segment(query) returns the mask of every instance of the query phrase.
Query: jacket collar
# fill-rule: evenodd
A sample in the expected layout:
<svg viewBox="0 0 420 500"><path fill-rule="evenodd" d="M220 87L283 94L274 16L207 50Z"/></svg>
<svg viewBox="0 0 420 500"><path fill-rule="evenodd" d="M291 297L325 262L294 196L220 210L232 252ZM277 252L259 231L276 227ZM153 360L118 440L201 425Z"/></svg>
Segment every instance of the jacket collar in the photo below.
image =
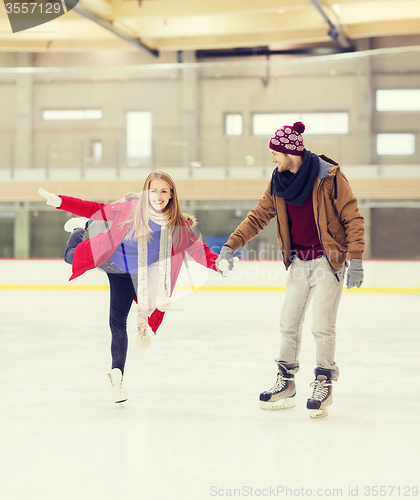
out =
<svg viewBox="0 0 420 500"><path fill-rule="evenodd" d="M340 170L340 167L338 163L324 155L319 155L319 161L320 165L318 177L321 180L329 176L335 176L338 170Z"/></svg>

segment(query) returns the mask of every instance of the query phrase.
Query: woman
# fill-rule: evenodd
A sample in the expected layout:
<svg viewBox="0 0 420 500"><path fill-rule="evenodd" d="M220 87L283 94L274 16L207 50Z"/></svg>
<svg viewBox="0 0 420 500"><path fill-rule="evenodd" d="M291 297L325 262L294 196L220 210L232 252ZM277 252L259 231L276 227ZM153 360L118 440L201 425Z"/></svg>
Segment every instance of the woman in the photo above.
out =
<svg viewBox="0 0 420 500"><path fill-rule="evenodd" d="M148 325L155 334L162 321L168 307L186 252L200 264L217 272L215 262L218 256L199 240L191 229L194 223L191 217L181 212L175 184L171 177L163 172L154 172L148 176L144 184L142 193L128 195L121 201L109 204L98 203L65 196L57 196L40 188L39 193L47 199L47 204L85 218L70 219L65 226L66 230L73 231L67 244L64 257L65 261L72 264L71 280L94 268L100 268L106 271L110 284L110 316L112 367L109 375L114 389L116 404L128 400L122 385L127 352L128 339L126 324L133 299L138 302L137 345L144 349L151 343L147 332ZM94 221L104 221L112 226L107 231L84 240L85 231Z"/></svg>

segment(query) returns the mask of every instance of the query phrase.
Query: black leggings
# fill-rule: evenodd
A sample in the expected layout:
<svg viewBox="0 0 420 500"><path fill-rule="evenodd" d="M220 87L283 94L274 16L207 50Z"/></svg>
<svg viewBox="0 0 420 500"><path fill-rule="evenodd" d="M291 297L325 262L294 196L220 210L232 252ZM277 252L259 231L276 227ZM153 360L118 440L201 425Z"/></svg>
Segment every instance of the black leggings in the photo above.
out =
<svg viewBox="0 0 420 500"><path fill-rule="evenodd" d="M110 308L109 321L112 337L111 347L112 363L112 368L119 368L124 374L124 370L126 359L128 342L127 327L127 318L136 293L137 283L137 275L133 275L129 273L123 273L107 272L110 285Z"/></svg>
<svg viewBox="0 0 420 500"><path fill-rule="evenodd" d="M108 260L104 265L100 266L107 274L110 285L110 302L109 325L111 330L112 340L111 344L112 368L118 368L124 373L127 351L128 342L127 329L127 318L136 293L137 283L137 274L132 274L121 271L112 261ZM67 263L72 264L74 253L76 246L84 240L85 233L84 229L75 229L69 239L64 254L64 259Z"/></svg>

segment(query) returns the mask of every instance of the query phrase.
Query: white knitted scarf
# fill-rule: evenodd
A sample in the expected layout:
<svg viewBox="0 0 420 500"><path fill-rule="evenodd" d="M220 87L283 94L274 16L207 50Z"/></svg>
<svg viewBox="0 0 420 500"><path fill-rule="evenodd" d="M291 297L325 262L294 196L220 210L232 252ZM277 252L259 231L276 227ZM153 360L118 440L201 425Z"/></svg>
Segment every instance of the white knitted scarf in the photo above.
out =
<svg viewBox="0 0 420 500"><path fill-rule="evenodd" d="M137 332L136 342L138 347L142 349L148 348L151 342L150 336L147 334L148 328L148 316L155 308L149 309L149 303L155 304L158 309L165 312L170 306L171 282L172 234L167 221L163 214L155 211L150 207L149 217L152 221L161 226L159 252L159 288L158 297L151 297L152 301L149 301L148 266L148 245L146 237L140 237L138 244L138 282L137 297L138 305ZM142 234L147 235L149 228L143 228Z"/></svg>

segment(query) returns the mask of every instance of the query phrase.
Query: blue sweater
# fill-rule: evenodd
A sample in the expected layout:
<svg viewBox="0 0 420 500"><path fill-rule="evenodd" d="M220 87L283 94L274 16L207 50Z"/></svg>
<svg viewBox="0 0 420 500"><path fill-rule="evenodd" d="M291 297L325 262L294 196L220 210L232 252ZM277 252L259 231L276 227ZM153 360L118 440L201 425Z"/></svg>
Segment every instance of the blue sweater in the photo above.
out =
<svg viewBox="0 0 420 500"><path fill-rule="evenodd" d="M136 241L132 239L129 239L122 242L111 257L112 262L120 269L128 273L134 274L138 274L138 245ZM151 238L148 244L148 267L159 260L160 236L161 226L149 220L149 227L151 230Z"/></svg>

